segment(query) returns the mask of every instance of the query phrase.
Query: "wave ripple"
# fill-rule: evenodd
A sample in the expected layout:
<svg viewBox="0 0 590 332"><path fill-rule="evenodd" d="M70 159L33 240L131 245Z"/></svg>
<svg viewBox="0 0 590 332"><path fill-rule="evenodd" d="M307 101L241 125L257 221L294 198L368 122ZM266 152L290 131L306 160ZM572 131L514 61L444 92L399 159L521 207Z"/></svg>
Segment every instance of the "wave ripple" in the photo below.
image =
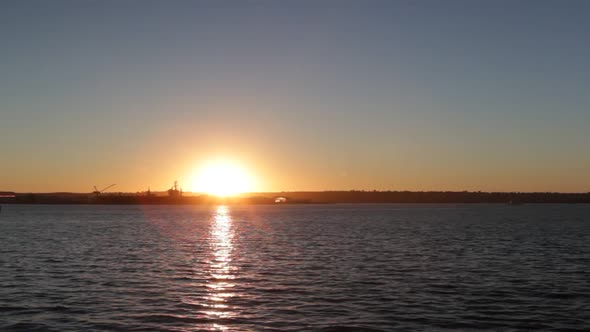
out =
<svg viewBox="0 0 590 332"><path fill-rule="evenodd" d="M507 206L491 205L333 205L319 206L140 207L136 206L5 206L0 217L0 331L326 331L458 330L557 331L584 331L590 326L590 286L587 273L590 269L590 207L578 205Z"/></svg>

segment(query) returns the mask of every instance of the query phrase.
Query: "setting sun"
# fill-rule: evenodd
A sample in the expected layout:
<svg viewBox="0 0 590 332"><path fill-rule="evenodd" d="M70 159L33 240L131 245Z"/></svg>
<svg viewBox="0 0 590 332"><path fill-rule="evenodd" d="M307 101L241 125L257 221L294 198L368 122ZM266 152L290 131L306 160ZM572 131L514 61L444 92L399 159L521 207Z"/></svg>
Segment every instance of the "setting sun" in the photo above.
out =
<svg viewBox="0 0 590 332"><path fill-rule="evenodd" d="M253 182L249 173L238 164L226 161L215 161L207 164L198 170L192 185L193 191L205 193L220 196L229 196L251 191L253 188Z"/></svg>

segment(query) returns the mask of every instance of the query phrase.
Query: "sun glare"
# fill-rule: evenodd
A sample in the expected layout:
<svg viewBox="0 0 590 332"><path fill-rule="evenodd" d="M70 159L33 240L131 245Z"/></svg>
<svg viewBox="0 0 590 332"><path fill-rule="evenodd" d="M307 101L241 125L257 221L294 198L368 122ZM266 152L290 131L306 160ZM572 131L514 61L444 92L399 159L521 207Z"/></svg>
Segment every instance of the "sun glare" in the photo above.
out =
<svg viewBox="0 0 590 332"><path fill-rule="evenodd" d="M253 185L252 180L248 172L237 164L225 161L218 161L207 164L198 171L192 186L194 191L225 197L251 191Z"/></svg>

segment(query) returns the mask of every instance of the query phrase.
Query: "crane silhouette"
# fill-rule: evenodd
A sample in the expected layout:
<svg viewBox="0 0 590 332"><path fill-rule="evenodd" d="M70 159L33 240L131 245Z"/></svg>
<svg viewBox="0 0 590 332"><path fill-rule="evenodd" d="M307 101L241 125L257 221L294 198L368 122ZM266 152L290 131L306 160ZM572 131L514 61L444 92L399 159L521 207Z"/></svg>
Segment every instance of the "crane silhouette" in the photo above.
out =
<svg viewBox="0 0 590 332"><path fill-rule="evenodd" d="M116 185L117 184L112 184L106 187L101 190L98 190L96 186L94 186L94 191L92 193L96 195L99 195L108 189L109 189Z"/></svg>

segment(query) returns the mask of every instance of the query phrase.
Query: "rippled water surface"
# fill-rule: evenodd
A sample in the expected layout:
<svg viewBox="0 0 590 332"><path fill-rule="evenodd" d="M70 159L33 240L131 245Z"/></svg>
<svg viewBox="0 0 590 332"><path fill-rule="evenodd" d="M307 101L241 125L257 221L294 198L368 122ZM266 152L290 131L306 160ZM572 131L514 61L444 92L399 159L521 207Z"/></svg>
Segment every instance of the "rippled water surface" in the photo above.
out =
<svg viewBox="0 0 590 332"><path fill-rule="evenodd" d="M4 205L0 217L0 331L197 331L206 330L249 331L388 331L411 330L590 330L590 207L581 205L535 205L515 206L493 205L336 205L242 206L76 206Z"/></svg>

